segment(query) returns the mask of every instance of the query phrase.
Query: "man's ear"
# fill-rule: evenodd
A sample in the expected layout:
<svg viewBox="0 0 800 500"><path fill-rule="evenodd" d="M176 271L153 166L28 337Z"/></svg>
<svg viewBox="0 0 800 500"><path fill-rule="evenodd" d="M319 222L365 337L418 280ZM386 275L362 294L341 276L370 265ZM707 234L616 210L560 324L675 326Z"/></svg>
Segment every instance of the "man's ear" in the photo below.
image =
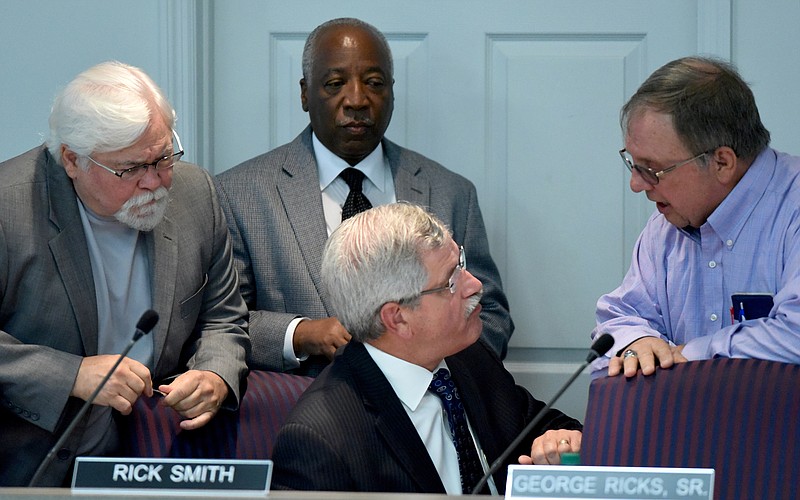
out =
<svg viewBox="0 0 800 500"><path fill-rule="evenodd" d="M394 334L406 339L412 337L412 332L406 317L407 308L401 307L399 303L395 302L389 302L381 306L380 313L381 320L388 334Z"/></svg>
<svg viewBox="0 0 800 500"><path fill-rule="evenodd" d="M709 155L709 166L721 184L727 185L738 182L739 178L741 177L742 173L738 171L741 166L741 161L737 156L733 149L727 146L723 146L718 148Z"/></svg>
<svg viewBox="0 0 800 500"><path fill-rule="evenodd" d="M61 147L61 162L63 165L68 176L73 179L77 178L78 171L80 167L77 162L78 162L78 155L73 151L66 146L62 144Z"/></svg>
<svg viewBox="0 0 800 500"><path fill-rule="evenodd" d="M299 82L301 90L300 96L301 100L301 103L303 111L308 112L308 108L307 99L306 93L308 88L305 78L301 78Z"/></svg>

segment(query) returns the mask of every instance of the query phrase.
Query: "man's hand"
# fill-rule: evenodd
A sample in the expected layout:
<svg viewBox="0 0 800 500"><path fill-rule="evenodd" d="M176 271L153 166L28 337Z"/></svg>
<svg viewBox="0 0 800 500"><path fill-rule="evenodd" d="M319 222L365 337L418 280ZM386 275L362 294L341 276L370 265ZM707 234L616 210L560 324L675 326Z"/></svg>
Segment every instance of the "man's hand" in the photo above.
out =
<svg viewBox="0 0 800 500"><path fill-rule="evenodd" d="M180 427L185 430L197 429L207 424L216 414L229 393L227 385L221 377L215 373L208 371L190 370L178 376L171 384L158 386L158 390L165 394L164 404L173 408L187 420L180 421Z"/></svg>
<svg viewBox="0 0 800 500"><path fill-rule="evenodd" d="M148 368L138 361L125 357L116 369L95 399L94 404L102 406L110 406L124 415L128 415L131 411L134 403L141 394L152 396L153 392L151 376ZM86 401L96 389L118 359L119 355L97 355L83 358L70 395Z"/></svg>
<svg viewBox="0 0 800 500"><path fill-rule="evenodd" d="M522 455L518 458L519 463L523 465L557 465L561 463L561 453L576 453L580 451L582 435L581 431L569 430L549 430L534 440L532 444L530 456Z"/></svg>
<svg viewBox="0 0 800 500"><path fill-rule="evenodd" d="M624 349L620 356L615 356L610 359L608 370L608 376L615 376L624 371L625 377L631 377L635 375L640 367L645 376L655 373L656 361L661 368L668 368L675 364L689 361L682 354L683 345L671 346L664 340L654 337L644 337L637 340Z"/></svg>
<svg viewBox="0 0 800 500"><path fill-rule="evenodd" d="M299 357L301 354L316 355L323 355L330 359L332 359L336 350L350 341L351 336L338 320L336 317L317 320L304 320L299 322L295 330L293 341L293 345L295 352Z"/></svg>

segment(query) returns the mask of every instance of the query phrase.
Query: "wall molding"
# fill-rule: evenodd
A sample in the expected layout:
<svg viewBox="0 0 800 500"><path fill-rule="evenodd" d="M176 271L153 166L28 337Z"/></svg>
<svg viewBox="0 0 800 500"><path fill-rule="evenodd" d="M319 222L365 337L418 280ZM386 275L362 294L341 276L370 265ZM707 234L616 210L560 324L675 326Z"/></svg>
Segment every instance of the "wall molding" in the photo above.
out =
<svg viewBox="0 0 800 500"><path fill-rule="evenodd" d="M732 53L732 4L733 0L699 0L697 4L697 49L699 54L716 56L731 61Z"/></svg>
<svg viewBox="0 0 800 500"><path fill-rule="evenodd" d="M172 0L159 3L161 28L159 71L165 84L164 89L176 110L178 117L176 128L181 136L186 152L186 159L211 170L213 122L211 115L212 86L211 69L212 38L211 19L212 6L209 0Z"/></svg>

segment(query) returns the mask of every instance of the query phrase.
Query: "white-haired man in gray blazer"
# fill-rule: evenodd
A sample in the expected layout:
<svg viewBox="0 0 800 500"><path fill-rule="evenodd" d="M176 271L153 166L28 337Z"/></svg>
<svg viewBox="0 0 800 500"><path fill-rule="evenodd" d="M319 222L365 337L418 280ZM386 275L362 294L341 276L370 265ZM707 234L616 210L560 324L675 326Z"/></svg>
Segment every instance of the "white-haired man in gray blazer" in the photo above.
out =
<svg viewBox="0 0 800 500"><path fill-rule="evenodd" d="M222 406L237 407L240 396L240 382L247 372L246 359L250 346L246 331L247 309L240 295L226 223L208 173L194 165L178 161L183 153L174 125L175 112L156 85L139 69L116 62L102 63L79 74L56 98L50 117L50 136L48 143L0 164L0 443L0 485L25 485L31 481L37 468L127 346L144 311L154 310L160 317L151 334L140 338L37 480L35 486L63 486L76 456L113 454L118 442L114 411L127 415L139 397L158 397L184 417L180 427L188 430L206 425Z"/></svg>

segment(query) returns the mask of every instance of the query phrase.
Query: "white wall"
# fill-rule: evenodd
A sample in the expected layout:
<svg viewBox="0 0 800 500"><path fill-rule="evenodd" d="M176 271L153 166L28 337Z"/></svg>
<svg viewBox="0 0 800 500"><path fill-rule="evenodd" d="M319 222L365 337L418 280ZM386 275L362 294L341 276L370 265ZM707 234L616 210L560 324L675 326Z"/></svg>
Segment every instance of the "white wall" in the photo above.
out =
<svg viewBox="0 0 800 500"><path fill-rule="evenodd" d="M179 78L195 67L194 27L186 24L194 22L195 0L135 0L0 0L0 118L0 161L10 158L42 143L48 132L48 117L53 98L60 89L80 72L99 62L114 59L142 68L163 88L179 115L178 130L187 146L187 159L195 160L195 131L187 126L198 111L191 94L195 89L195 78L183 82Z"/></svg>
<svg viewBox="0 0 800 500"><path fill-rule="evenodd" d="M738 67L744 78L752 87L764 123L771 133L773 147L800 156L800 28L800 2L780 0L733 0L733 15L731 45L732 60Z"/></svg>

